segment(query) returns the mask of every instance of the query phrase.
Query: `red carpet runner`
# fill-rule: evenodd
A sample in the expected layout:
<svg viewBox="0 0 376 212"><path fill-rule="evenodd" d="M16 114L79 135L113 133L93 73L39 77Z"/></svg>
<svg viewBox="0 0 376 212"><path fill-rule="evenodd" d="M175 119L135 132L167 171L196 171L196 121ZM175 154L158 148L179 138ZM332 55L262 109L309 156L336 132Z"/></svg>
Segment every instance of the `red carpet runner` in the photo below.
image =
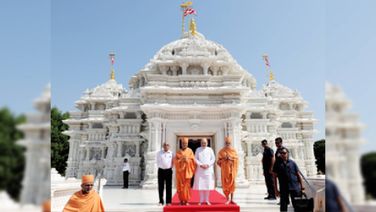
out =
<svg viewBox="0 0 376 212"><path fill-rule="evenodd" d="M238 205L234 204L225 205L226 200L225 196L214 190L210 192L210 201L211 205L210 206L206 205L198 205L199 201L199 192L196 190L191 190L191 199L188 206L183 206L179 205L180 201L179 201L177 193L174 196L172 200L172 205L170 206L165 206L163 209L164 212L203 212L207 211L214 212L238 212L240 211L240 207Z"/></svg>

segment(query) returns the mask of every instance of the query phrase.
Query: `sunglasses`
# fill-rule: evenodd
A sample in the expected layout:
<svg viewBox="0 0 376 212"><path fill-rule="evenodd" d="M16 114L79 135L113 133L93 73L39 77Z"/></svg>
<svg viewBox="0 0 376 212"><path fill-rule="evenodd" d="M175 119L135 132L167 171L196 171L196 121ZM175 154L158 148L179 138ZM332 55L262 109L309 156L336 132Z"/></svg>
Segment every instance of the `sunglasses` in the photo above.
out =
<svg viewBox="0 0 376 212"><path fill-rule="evenodd" d="M95 186L92 184L86 184L83 186Z"/></svg>
<svg viewBox="0 0 376 212"><path fill-rule="evenodd" d="M286 154L288 153L286 152L281 152L281 154L285 155Z"/></svg>

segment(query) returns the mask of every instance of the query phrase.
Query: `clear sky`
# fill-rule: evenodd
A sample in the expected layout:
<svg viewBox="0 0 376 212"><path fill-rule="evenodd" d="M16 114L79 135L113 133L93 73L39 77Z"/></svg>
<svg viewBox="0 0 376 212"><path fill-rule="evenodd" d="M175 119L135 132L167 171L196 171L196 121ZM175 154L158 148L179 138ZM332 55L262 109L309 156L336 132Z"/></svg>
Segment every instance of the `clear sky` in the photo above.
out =
<svg viewBox="0 0 376 212"><path fill-rule="evenodd" d="M8 107L16 114L35 111L32 104L33 100L41 95L44 88L50 81L50 67L51 29L50 0L29 1L25 0L1 0L0 5L0 107Z"/></svg>
<svg viewBox="0 0 376 212"><path fill-rule="evenodd" d="M18 113L32 111L32 102L35 97L39 96L46 84L51 80L53 96L52 104L64 111L74 110L74 101L78 100L86 88L92 88L108 80L109 70L108 52L116 51L116 79L126 87L129 78L145 65L162 46L180 37L181 21L180 0L162 0L158 1L142 0L110 0L106 1L94 0L69 0L59 1L39 0L35 1L17 0L2 0L0 7L0 71L1 75L0 92L0 107L6 105ZM355 0L309 1L291 0L287 1L273 0L260 1L242 0L231 1L225 0L193 0L198 15L196 19L199 31L209 39L222 44L244 68L254 75L259 89L267 80L261 56L265 52L269 54L273 70L279 82L299 91L309 103L309 110L313 111L318 121L316 138L322 138L324 134L324 84L326 80L341 86L353 103L352 111L360 114L360 120L368 126L364 133L368 143L364 145L363 152L375 148L375 116L373 112L375 105L376 86L373 82L376 44L375 38L376 30L376 16L373 10L376 6L376 2L371 0L353 1Z"/></svg>
<svg viewBox="0 0 376 212"><path fill-rule="evenodd" d="M113 50L116 54L116 79L126 87L131 76L136 73L150 60L159 49L168 43L177 39L181 36L181 12L179 6L182 1L176 0L150 1L146 0L128 1L121 0L105 1L81 0L52 1L52 88L53 98L52 104L64 111L73 110L75 101L81 97L84 90L105 82L109 77L109 66L108 53ZM309 108L318 120L317 126L318 132L316 139L324 138L324 100L325 64L325 5L321 1L303 2L298 0L294 1L259 1L239 0L235 1L221 0L193 0L194 7L197 11L196 19L198 31L208 39L222 44L244 68L256 77L258 90L267 82L267 76L262 59L263 53L268 53L277 81L293 89L297 89L309 104Z"/></svg>
<svg viewBox="0 0 376 212"><path fill-rule="evenodd" d="M355 1L345 0L339 1L328 1L327 5L326 32L326 46L327 50L326 57L326 79L333 84L338 85L342 88L347 96L352 102L352 107L351 112L359 114L360 121L367 125L363 135L367 142L362 148L362 152L376 151L376 117L375 113L376 105L376 85L375 81L376 71L376 1L370 0Z"/></svg>

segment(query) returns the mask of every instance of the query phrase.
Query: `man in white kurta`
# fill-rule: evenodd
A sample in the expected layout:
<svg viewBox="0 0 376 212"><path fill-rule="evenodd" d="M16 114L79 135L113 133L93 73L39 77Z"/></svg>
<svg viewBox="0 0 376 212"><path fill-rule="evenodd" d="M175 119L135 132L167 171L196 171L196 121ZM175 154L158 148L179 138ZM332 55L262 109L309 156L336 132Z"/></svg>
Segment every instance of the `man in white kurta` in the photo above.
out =
<svg viewBox="0 0 376 212"><path fill-rule="evenodd" d="M193 189L198 190L199 190L200 196L200 201L199 205L200 205L205 202L206 204L210 205L209 198L209 196L210 190L214 190L214 170L213 166L215 162L215 156L213 151L212 148L208 147L207 144L208 143L206 138L203 138L201 142L201 147L197 148L195 154L195 161L197 165L197 167L194 178L194 184Z"/></svg>

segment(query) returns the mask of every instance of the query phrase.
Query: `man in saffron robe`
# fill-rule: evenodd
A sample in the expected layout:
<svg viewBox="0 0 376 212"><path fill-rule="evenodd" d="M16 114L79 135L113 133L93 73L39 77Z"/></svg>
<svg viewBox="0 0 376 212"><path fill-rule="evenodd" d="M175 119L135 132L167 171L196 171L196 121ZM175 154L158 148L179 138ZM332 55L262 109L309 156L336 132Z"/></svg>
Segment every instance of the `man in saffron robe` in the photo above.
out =
<svg viewBox="0 0 376 212"><path fill-rule="evenodd" d="M181 206L182 205L188 205L188 202L191 196L190 194L191 184L191 180L195 172L195 157L193 152L188 146L188 137L183 137L181 145L181 149L177 152L175 157L174 158L174 164L176 168L176 183L177 191Z"/></svg>
<svg viewBox="0 0 376 212"><path fill-rule="evenodd" d="M224 204L229 204L233 201L233 197L235 189L235 180L237 175L238 167L239 159L238 161L238 156L236 151L231 145L232 141L232 137L225 137L225 147L220 150L218 154L218 158L217 165L221 167L221 179L223 191L228 201Z"/></svg>
<svg viewBox="0 0 376 212"><path fill-rule="evenodd" d="M93 191L94 180L94 176L92 175L83 175L82 178L81 190L76 192L73 194L64 208L63 212L104 212L104 207L101 199L98 193L94 190Z"/></svg>

